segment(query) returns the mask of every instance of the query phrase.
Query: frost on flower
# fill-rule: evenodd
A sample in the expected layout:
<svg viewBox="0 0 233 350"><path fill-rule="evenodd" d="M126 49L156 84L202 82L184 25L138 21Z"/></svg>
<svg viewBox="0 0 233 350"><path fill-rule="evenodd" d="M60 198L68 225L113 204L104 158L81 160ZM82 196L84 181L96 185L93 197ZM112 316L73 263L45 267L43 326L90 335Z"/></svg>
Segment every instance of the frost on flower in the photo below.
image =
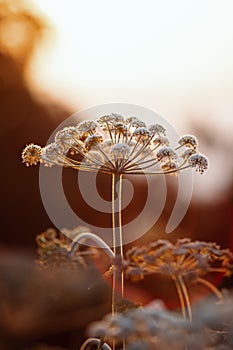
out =
<svg viewBox="0 0 233 350"><path fill-rule="evenodd" d="M65 145L67 144L71 146L74 142L76 140L74 139L79 137L79 133L77 129L78 128L72 127L66 127L61 130L58 131L55 136L55 142L60 143Z"/></svg>
<svg viewBox="0 0 233 350"><path fill-rule="evenodd" d="M178 142L181 146L184 146L195 149L198 147L198 142L196 138L197 137L195 137L191 135L185 135L181 137Z"/></svg>
<svg viewBox="0 0 233 350"><path fill-rule="evenodd" d="M208 167L208 160L205 156L201 154L195 153L189 159L189 164L196 169L197 172L204 173L205 169L206 171Z"/></svg>
<svg viewBox="0 0 233 350"><path fill-rule="evenodd" d="M22 153L22 157L23 163L24 163L28 166L33 165L37 165L37 163L39 163L41 159L42 148L39 146L34 144L30 144L26 146Z"/></svg>
<svg viewBox="0 0 233 350"><path fill-rule="evenodd" d="M103 142L103 139L102 135L96 134L91 134L93 135L88 136L85 141L85 146L87 150L89 150L93 148L99 144L99 143Z"/></svg>
<svg viewBox="0 0 233 350"><path fill-rule="evenodd" d="M157 153L157 158L159 161L162 160L174 160L178 158L176 157L178 157L176 153L173 149L166 147L164 147L160 149Z"/></svg>
<svg viewBox="0 0 233 350"><path fill-rule="evenodd" d="M111 154L114 160L120 159L124 159L129 156L130 151L130 147L126 144L117 144L113 146L111 150Z"/></svg>
<svg viewBox="0 0 233 350"><path fill-rule="evenodd" d="M169 137L165 136L166 132L165 128L159 124L155 124L147 126L144 121L135 116L130 116L126 118L116 113L102 116L96 121L92 120L81 121L78 125L66 127L56 133L54 142L42 148L39 146L31 144L25 148L22 154L23 162L27 165L33 165L38 163L42 163L47 166L57 165L70 167L76 170L91 171L99 171L111 174L115 173L122 174L175 174L188 167L194 167L198 171L202 173L207 169L208 165L207 157L198 154L198 143L196 138L191 135L182 136L177 142L177 147L173 148L169 146L170 142ZM177 153L175 151L183 147L183 152Z"/></svg>
<svg viewBox="0 0 233 350"><path fill-rule="evenodd" d="M150 133L157 134L155 133L159 134L163 134L165 137L166 132L166 129L164 127L159 124L154 124L156 125L151 125L147 128L152 132Z"/></svg>
<svg viewBox="0 0 233 350"><path fill-rule="evenodd" d="M87 120L85 121L84 121L78 124L77 129L79 131L85 134L86 133L95 132L95 131L98 126L98 125L95 121Z"/></svg>

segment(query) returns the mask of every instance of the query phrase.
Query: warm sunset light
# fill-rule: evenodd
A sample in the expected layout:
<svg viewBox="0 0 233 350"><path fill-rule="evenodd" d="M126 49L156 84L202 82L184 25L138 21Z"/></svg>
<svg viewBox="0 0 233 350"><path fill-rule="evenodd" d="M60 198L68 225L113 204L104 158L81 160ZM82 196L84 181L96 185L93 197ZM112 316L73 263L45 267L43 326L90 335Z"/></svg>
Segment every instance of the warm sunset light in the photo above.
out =
<svg viewBox="0 0 233 350"><path fill-rule="evenodd" d="M233 350L233 344L233 137L233 0L0 0L0 112L1 118L0 139L2 143L0 182L1 189L0 282L0 350Z"/></svg>
<svg viewBox="0 0 233 350"><path fill-rule="evenodd" d="M160 1L119 1L115 2L106 0L94 1L76 1L34 0L35 5L49 18L56 30L55 40L49 48L39 51L33 67L33 78L40 85L66 100L76 108L117 101L140 104L149 107L164 115L182 117L187 111L198 114L201 119L204 113L212 113L212 118L223 117L228 123L233 120L230 115L233 110L232 94L233 84L233 20L233 1L220 2L215 0L201 1L170 0Z"/></svg>

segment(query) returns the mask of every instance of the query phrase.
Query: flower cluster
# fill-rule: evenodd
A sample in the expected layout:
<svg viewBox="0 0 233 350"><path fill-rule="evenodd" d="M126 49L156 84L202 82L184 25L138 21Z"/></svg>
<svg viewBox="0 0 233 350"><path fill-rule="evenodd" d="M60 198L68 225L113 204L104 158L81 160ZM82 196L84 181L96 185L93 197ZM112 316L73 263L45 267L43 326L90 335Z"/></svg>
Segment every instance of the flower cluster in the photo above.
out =
<svg viewBox="0 0 233 350"><path fill-rule="evenodd" d="M223 298L222 293L207 279L202 277L209 273L214 272L222 273L225 276L230 276L232 272L233 254L227 249L221 249L216 243L196 241L192 241L189 239L179 239L175 245L167 240L159 240L150 244L149 246L140 248L134 247L127 252L125 264L125 276L133 280L143 279L145 275L156 274L161 274L170 277L174 282L179 298L183 316L192 320L192 311L188 288L192 282L199 283L209 290L222 302Z"/></svg>
<svg viewBox="0 0 233 350"><path fill-rule="evenodd" d="M163 173L177 174L181 170L188 167L194 167L198 172L203 173L208 167L208 161L206 157L198 153L198 141L193 135L185 135L178 140L177 145L174 149L170 147L170 142L166 136L166 130L161 124L147 125L136 117L125 118L117 113L100 117L97 121L87 120L82 122L75 126L66 127L58 131L53 142L42 148L38 145L30 144L23 150L22 155L23 162L28 166L42 163L47 166L58 165L86 171L101 171L107 173L135 174L150 173L154 174ZM177 151L181 148L185 149L181 155Z"/></svg>
<svg viewBox="0 0 233 350"><path fill-rule="evenodd" d="M70 253L70 248L74 237L83 232L89 232L88 228L80 226L72 230L65 229L61 232L57 232L56 230L51 228L40 234L36 238L38 258L37 261L40 266L44 268L61 267L77 268L81 266L85 266L85 262L84 258L89 255L96 255L97 251L93 248L89 248L84 250L76 250L74 255Z"/></svg>
<svg viewBox="0 0 233 350"><path fill-rule="evenodd" d="M184 349L195 350L199 349L228 350L232 349L233 334L231 325L232 321L233 306L231 297L223 305L213 305L212 301L196 310L194 319L191 323L186 321L173 312L166 310L162 303L156 300L142 308L131 310L123 314L107 315L101 321L93 322L89 328L89 336L95 336L105 340L110 345L113 338L118 349L137 350L141 349L150 350L162 350L166 349L177 350ZM124 343L121 341L124 337ZM224 322L225 326L222 326Z"/></svg>
<svg viewBox="0 0 233 350"><path fill-rule="evenodd" d="M230 276L233 262L233 254L227 249L221 249L215 242L193 241L187 238L184 239L180 239L174 244L167 240L158 240L145 247L132 247L126 254L126 266L125 274L128 278L135 279L142 279L145 275L157 273L166 275L172 277L176 277L180 276L185 277L187 281L193 281L202 276L210 272L221 272L226 276Z"/></svg>

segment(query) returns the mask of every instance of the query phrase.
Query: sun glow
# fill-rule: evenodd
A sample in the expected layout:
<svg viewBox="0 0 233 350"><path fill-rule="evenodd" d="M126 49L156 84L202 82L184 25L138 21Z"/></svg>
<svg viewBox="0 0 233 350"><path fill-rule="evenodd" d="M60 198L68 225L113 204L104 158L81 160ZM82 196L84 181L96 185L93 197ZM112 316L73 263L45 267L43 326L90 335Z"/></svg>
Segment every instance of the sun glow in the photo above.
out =
<svg viewBox="0 0 233 350"><path fill-rule="evenodd" d="M84 107L97 104L117 101L135 103L150 107L165 115L180 115L188 110L198 113L202 110L216 111L222 114L233 109L232 101L233 75L233 24L232 19L233 5L231 1L220 2L215 0L188 2L183 0L175 1L122 1L114 2L105 0L95 1L76 1L34 0L35 5L47 16L54 26L57 34L54 42L43 50L39 50L33 63L33 78L35 82L58 95L76 107ZM226 109L222 112L222 104Z"/></svg>

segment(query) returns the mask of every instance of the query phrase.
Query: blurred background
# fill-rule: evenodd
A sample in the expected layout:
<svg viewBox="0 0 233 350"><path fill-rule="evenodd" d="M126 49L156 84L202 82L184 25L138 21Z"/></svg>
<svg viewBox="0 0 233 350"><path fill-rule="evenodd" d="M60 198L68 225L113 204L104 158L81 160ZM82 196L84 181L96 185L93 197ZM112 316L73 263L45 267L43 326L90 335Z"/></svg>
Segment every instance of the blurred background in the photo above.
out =
<svg viewBox="0 0 233 350"><path fill-rule="evenodd" d="M24 146L31 142L45 144L52 131L67 117L73 113L95 105L113 102L122 102L144 106L153 110L167 119L182 134L187 132L197 136L201 145L201 151L210 158L210 170L202 176L196 176L192 203L184 220L171 238L188 237L217 241L224 247L232 247L233 221L233 163L232 158L233 132L233 4L231 0L220 1L214 0L201 1L169 0L160 1L152 0L143 1L131 0L108 1L50 0L0 0L0 92L1 122L0 135L2 164L1 169L1 248L2 256L13 250L23 250L33 256L35 252L35 236L52 225L43 207L40 197L38 181L38 167L26 168L21 162L20 154ZM170 195L162 217L157 226L160 238L168 238L164 233L165 222L173 205L175 196L171 187ZM143 240L151 240L152 230Z"/></svg>

